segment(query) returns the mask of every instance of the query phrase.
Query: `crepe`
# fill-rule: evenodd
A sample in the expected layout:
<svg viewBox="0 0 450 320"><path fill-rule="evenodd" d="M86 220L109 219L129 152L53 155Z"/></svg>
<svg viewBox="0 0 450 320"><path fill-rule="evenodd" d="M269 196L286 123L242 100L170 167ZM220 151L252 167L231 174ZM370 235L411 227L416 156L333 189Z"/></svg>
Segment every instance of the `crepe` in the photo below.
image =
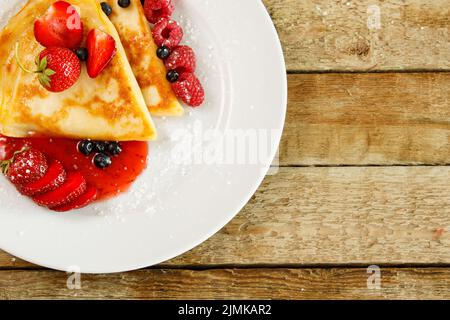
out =
<svg viewBox="0 0 450 320"><path fill-rule="evenodd" d="M143 8L140 1L131 1L130 7L124 8L120 7L117 0L107 0L108 4L113 8L112 13L109 17L115 26L123 43L126 53L142 91L148 107L153 116L180 116L184 114L184 110L179 102L166 78L166 69L163 62L156 56L157 46L153 39L152 32L144 14ZM99 0L100 3L105 0Z"/></svg>
<svg viewBox="0 0 450 320"><path fill-rule="evenodd" d="M87 74L85 63L82 63L81 76L75 85L62 93L53 93L46 90L38 81L36 75L26 73L21 70L13 55L15 47L18 42L22 62L28 69L33 69L36 57L44 48L34 39L33 26L35 19L43 15L55 0L30 0L16 16L11 19L0 35L0 134L12 137L26 137L31 135L115 141L144 141L156 139L156 131L145 101L127 58L119 36L114 26L103 12L97 0L70 0L71 4L78 8L84 27L84 32L97 28L109 34L115 39L117 52L109 64L97 78L91 79Z"/></svg>

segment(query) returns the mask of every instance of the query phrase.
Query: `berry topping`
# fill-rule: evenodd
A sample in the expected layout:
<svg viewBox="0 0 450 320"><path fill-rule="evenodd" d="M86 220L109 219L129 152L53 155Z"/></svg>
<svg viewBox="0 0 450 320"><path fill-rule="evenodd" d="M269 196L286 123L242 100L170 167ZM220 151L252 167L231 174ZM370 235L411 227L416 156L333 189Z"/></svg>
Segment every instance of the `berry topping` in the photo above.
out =
<svg viewBox="0 0 450 320"><path fill-rule="evenodd" d="M86 191L86 182L83 176L78 172L72 172L68 174L65 183L55 190L41 195L36 196L32 199L39 205L51 208L64 205L72 201L77 198L81 195Z"/></svg>
<svg viewBox="0 0 450 320"><path fill-rule="evenodd" d="M75 52L76 56L78 57L80 61L86 61L88 58L88 52L86 48L81 47L75 50Z"/></svg>
<svg viewBox="0 0 450 320"><path fill-rule="evenodd" d="M172 88L179 99L180 99L184 102L190 106L195 107L199 106L203 103L205 95L204 90L198 78L194 74L190 73L182 73L179 78L177 82L172 83Z"/></svg>
<svg viewBox="0 0 450 320"><path fill-rule="evenodd" d="M61 92L66 90L74 85L80 77L81 69L81 65L79 60L73 52L67 49L54 47L46 49L39 55L39 59L36 63L38 66L39 76L39 80L46 89L52 92Z"/></svg>
<svg viewBox="0 0 450 320"><path fill-rule="evenodd" d="M35 149L22 149L22 150L15 152L11 159L0 162L0 169L13 184L19 187L26 184L36 181L43 177L47 171L48 167L47 161L45 155L41 152Z"/></svg>
<svg viewBox="0 0 450 320"><path fill-rule="evenodd" d="M104 169L112 165L112 161L111 157L107 155L102 153L99 153L95 155L93 159L93 162L96 167L100 169Z"/></svg>
<svg viewBox="0 0 450 320"><path fill-rule="evenodd" d="M152 31L155 43L159 46L165 46L171 49L176 47L181 41L183 37L183 31L180 25L176 21L165 19L161 19L155 25Z"/></svg>
<svg viewBox="0 0 450 320"><path fill-rule="evenodd" d="M95 143L94 141L94 151L100 153L104 153L106 151L107 147L107 142L100 141L96 141Z"/></svg>
<svg viewBox="0 0 450 320"><path fill-rule="evenodd" d="M122 153L122 148L119 142L109 142L107 146L107 150L110 155L114 156L118 155Z"/></svg>
<svg viewBox="0 0 450 320"><path fill-rule="evenodd" d="M87 46L88 54L87 67L88 73L91 78L96 78L106 67L115 55L116 51L116 46L115 39L108 34L98 29L93 29L88 33L87 38Z"/></svg>
<svg viewBox="0 0 450 320"><path fill-rule="evenodd" d="M118 0L118 4L120 7L125 8L129 7L131 3L130 0Z"/></svg>
<svg viewBox="0 0 450 320"><path fill-rule="evenodd" d="M65 181L66 173L62 165L59 161L54 161L49 167L45 175L37 181L26 184L18 188L21 193L28 196L33 196L45 193L50 192L60 187Z"/></svg>
<svg viewBox="0 0 450 320"><path fill-rule="evenodd" d="M58 1L53 4L42 17L36 20L34 26L34 34L37 41L44 47L60 47L72 49L76 48L81 44L83 36L83 24L81 21L80 15L72 5L64 1Z"/></svg>
<svg viewBox="0 0 450 320"><path fill-rule="evenodd" d="M146 17L149 22L154 24L163 19L169 19L173 13L175 8L172 1L162 0L146 0L144 4L144 9Z"/></svg>
<svg viewBox="0 0 450 320"><path fill-rule="evenodd" d="M108 16L110 16L112 14L112 10L113 11L111 6L106 2L103 2L100 4L103 12Z"/></svg>
<svg viewBox="0 0 450 320"><path fill-rule="evenodd" d="M54 92L61 92L66 90L74 85L80 77L81 69L81 63L77 56L70 50L66 48L55 47L44 49L36 59L35 63L37 67L37 71L32 71L25 68L18 57L18 46L16 46L16 59L21 69L25 72L38 75L38 79L42 86L49 91Z"/></svg>
<svg viewBox="0 0 450 320"><path fill-rule="evenodd" d="M81 209L81 208L85 207L97 199L98 191L96 188L92 187L88 187L86 191L81 195L77 198L69 203L65 204L66 205L58 206L51 209L58 212L65 212L73 210Z"/></svg>
<svg viewBox="0 0 450 320"><path fill-rule="evenodd" d="M166 77L168 81L172 83L176 82L179 78L179 73L175 70L171 70L167 73Z"/></svg>
<svg viewBox="0 0 450 320"><path fill-rule="evenodd" d="M90 140L82 140L84 141L80 141L77 146L78 151L86 156L87 156L91 155L94 150L95 144L95 143Z"/></svg>
<svg viewBox="0 0 450 320"><path fill-rule="evenodd" d="M164 60L168 58L171 52L169 48L165 46L162 46L157 49L157 55L160 59Z"/></svg>
<svg viewBox="0 0 450 320"><path fill-rule="evenodd" d="M176 70L180 73L191 73L195 72L196 66L196 57L194 51L188 46L182 45L184 46L179 46L174 49L169 57L165 62L167 70Z"/></svg>
<svg viewBox="0 0 450 320"><path fill-rule="evenodd" d="M146 0L145 3L150 9L155 10L160 10L160 9L168 7L170 5L171 5L172 0Z"/></svg>

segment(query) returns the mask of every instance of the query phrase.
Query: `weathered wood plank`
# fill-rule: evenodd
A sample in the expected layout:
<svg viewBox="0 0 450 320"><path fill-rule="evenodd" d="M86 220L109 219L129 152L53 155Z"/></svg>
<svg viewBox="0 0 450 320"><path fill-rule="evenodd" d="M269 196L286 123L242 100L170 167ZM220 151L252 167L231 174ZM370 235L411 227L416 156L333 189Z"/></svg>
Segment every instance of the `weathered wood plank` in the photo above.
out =
<svg viewBox="0 0 450 320"><path fill-rule="evenodd" d="M286 125L280 151L280 164L285 165L362 165L373 164L377 165L408 164L450 164L450 73L427 73L393 74L306 74L289 76L289 104Z"/></svg>
<svg viewBox="0 0 450 320"><path fill-rule="evenodd" d="M413 0L405 1L391 0L381 1L363 0L359 1L337 0L306 1L301 0L263 0L279 32L285 53L288 70L306 71L329 70L397 70L420 69L450 70L450 0ZM376 23L379 16L380 24Z"/></svg>
<svg viewBox="0 0 450 320"><path fill-rule="evenodd" d="M122 274L104 275L81 275L81 290L67 290L67 274L48 271L0 271L0 299L52 299L56 298L93 299L240 299L405 299L450 299L450 270L437 268L411 269L381 269L381 289L369 289L367 284L368 274L365 268L355 269L224 269L197 271L187 270L145 270Z"/></svg>
<svg viewBox="0 0 450 320"><path fill-rule="evenodd" d="M450 263L450 167L341 167L337 168L281 168L277 175L267 177L260 189L241 213L218 234L194 250L165 264L173 266L212 265L294 264L299 265L324 264L373 264ZM28 266L20 261L12 262L9 255L0 254L0 266L7 267Z"/></svg>

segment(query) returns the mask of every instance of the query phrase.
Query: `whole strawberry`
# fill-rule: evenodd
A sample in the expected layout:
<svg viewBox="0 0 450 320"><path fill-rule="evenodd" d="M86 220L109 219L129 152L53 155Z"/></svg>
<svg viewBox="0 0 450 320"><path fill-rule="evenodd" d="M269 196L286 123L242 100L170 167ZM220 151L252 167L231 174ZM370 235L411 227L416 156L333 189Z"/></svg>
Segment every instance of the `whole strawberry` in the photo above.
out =
<svg viewBox="0 0 450 320"><path fill-rule="evenodd" d="M78 48L81 44L83 37L83 24L80 16L76 8L69 3L64 1L57 1L50 6L46 13L35 21L34 28L34 34L37 41L44 47L62 47L72 49Z"/></svg>
<svg viewBox="0 0 450 320"><path fill-rule="evenodd" d="M47 161L45 155L41 152L35 149L22 149L22 150L15 152L11 159L0 162L0 168L1 170L11 182L17 186L21 186L38 180L44 176L47 171L48 167Z"/></svg>
<svg viewBox="0 0 450 320"><path fill-rule="evenodd" d="M19 58L19 49L17 44L16 47L16 60L21 69L25 72L32 74L37 74L39 81L44 88L51 92L62 92L73 86L79 78L81 73L81 63L75 53L70 50L65 48L55 47L48 48L42 51L36 59L35 63L37 68L35 71L29 70L22 64Z"/></svg>
<svg viewBox="0 0 450 320"><path fill-rule="evenodd" d="M36 62L38 69L37 71L40 83L49 91L54 92L61 92L66 90L74 85L80 77L81 69L81 63L75 53L68 49L64 48L52 47L54 48L48 48L40 53L39 58Z"/></svg>

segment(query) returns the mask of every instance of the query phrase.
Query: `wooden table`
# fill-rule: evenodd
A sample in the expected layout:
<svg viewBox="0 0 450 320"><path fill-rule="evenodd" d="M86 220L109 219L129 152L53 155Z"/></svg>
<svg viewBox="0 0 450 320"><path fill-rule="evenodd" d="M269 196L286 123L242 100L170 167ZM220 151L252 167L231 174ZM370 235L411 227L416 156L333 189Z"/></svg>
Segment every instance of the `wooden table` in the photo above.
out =
<svg viewBox="0 0 450 320"><path fill-rule="evenodd" d="M450 298L450 0L386 0L382 2L370 0L264 0L278 29L284 46L289 76L289 103L286 127L280 150L279 172L266 178L262 186L242 212L218 234L199 247L180 257L155 267L129 273L110 275L82 275L82 290L66 289L67 274L43 269L0 252L0 298L128 298L147 299L183 298L283 298L300 299L323 298ZM369 289L367 283L369 264L381 267L381 289ZM379 11L381 26L377 25ZM370 6L380 2L380 7Z"/></svg>

